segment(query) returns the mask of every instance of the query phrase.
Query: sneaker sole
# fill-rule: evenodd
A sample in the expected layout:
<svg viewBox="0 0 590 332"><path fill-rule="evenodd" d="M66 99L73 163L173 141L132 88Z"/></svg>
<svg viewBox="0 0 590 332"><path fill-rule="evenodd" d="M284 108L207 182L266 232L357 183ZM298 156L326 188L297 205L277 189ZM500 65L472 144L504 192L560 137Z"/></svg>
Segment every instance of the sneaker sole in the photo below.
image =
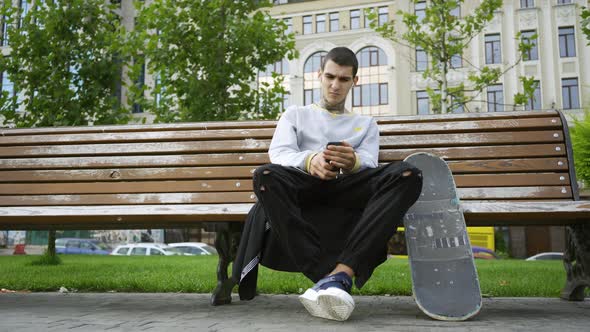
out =
<svg viewBox="0 0 590 332"><path fill-rule="evenodd" d="M329 288L326 290L321 290L317 292L311 289L309 289L303 294L298 297L300 301L309 313L313 316L326 319L340 321L344 321L349 318L355 307L354 301L351 295L345 291L337 288Z"/></svg>

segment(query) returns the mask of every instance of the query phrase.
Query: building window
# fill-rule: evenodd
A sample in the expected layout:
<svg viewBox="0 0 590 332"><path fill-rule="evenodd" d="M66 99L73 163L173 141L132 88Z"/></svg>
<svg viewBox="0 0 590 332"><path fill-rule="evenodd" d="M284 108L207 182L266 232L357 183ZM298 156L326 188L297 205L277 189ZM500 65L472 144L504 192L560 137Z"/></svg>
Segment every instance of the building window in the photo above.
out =
<svg viewBox="0 0 590 332"><path fill-rule="evenodd" d="M562 79L562 89L563 109L576 109L580 108L579 97L578 82L578 78L569 78L565 79Z"/></svg>
<svg viewBox="0 0 590 332"><path fill-rule="evenodd" d="M353 91L353 107L373 106L384 105L388 105L388 83L373 83L371 84L366 84L354 86Z"/></svg>
<svg viewBox="0 0 590 332"><path fill-rule="evenodd" d="M377 115L385 114L389 110L380 106L389 104L387 72L387 56L383 50L374 46L370 46L362 49L355 54L359 63L358 81L357 85L353 88L353 110L364 114Z"/></svg>
<svg viewBox="0 0 590 332"><path fill-rule="evenodd" d="M281 75L288 75L289 73L289 65L288 60L284 59L268 65L267 64L265 71L261 71L259 74L260 77L272 76L273 72L274 73Z"/></svg>
<svg viewBox="0 0 590 332"><path fill-rule="evenodd" d="M2 34L1 36L2 38L0 42L0 46L8 46L9 44L9 39L8 34L9 26L6 21L7 21L7 17L5 15L2 20L1 26L2 30Z"/></svg>
<svg viewBox="0 0 590 332"><path fill-rule="evenodd" d="M485 36L485 44L486 60L486 64L497 64L501 63L501 49L500 34L490 34Z"/></svg>
<svg viewBox="0 0 590 332"><path fill-rule="evenodd" d="M316 33L319 33L326 32L326 15L324 14L318 14L320 15L316 15Z"/></svg>
<svg viewBox="0 0 590 332"><path fill-rule="evenodd" d="M329 14L330 24L330 31L333 32L339 31L339 13L331 13Z"/></svg>
<svg viewBox="0 0 590 332"><path fill-rule="evenodd" d="M379 94L380 98L379 101L379 105L387 105L388 103L388 83L379 83Z"/></svg>
<svg viewBox="0 0 590 332"><path fill-rule="evenodd" d="M419 48L418 47L415 51L416 57L416 71L420 72L426 70L428 65L428 59L427 54L423 49Z"/></svg>
<svg viewBox="0 0 590 332"><path fill-rule="evenodd" d="M19 28L23 26L22 25L23 21L27 14L29 9L29 5L27 0L20 0L19 5L20 13L20 17L18 26Z"/></svg>
<svg viewBox="0 0 590 332"><path fill-rule="evenodd" d="M540 81L535 81L535 89L532 97L530 98L525 106L525 110L529 111L532 110L539 110L542 108L541 97Z"/></svg>
<svg viewBox="0 0 590 332"><path fill-rule="evenodd" d="M451 69L455 69L462 68L462 55L458 54L456 54L452 56L450 60L450 65Z"/></svg>
<svg viewBox="0 0 590 332"><path fill-rule="evenodd" d="M452 113L462 113L464 112L464 108L463 104L458 102L457 98L451 95L450 97L451 99L451 105L450 105Z"/></svg>
<svg viewBox="0 0 590 332"><path fill-rule="evenodd" d="M488 112L499 112L504 110L503 89L503 84L495 84L497 85L492 85L487 88L487 104Z"/></svg>
<svg viewBox="0 0 590 332"><path fill-rule="evenodd" d="M573 27L559 27L559 39L560 57L576 57L575 44L575 32Z"/></svg>
<svg viewBox="0 0 590 332"><path fill-rule="evenodd" d="M520 0L520 7L523 8L533 8L534 6L534 0Z"/></svg>
<svg viewBox="0 0 590 332"><path fill-rule="evenodd" d="M303 33L304 35L308 34L312 34L312 16L303 16Z"/></svg>
<svg viewBox="0 0 590 332"><path fill-rule="evenodd" d="M284 21L285 25L286 23L286 28L285 33L288 34L292 33L293 31L293 27L292 18L285 18Z"/></svg>
<svg viewBox="0 0 590 332"><path fill-rule="evenodd" d="M558 4L568 4L572 3L572 0L558 0L557 3Z"/></svg>
<svg viewBox="0 0 590 332"><path fill-rule="evenodd" d="M2 72L1 89L2 92L7 92L9 98L13 97L15 94L14 87L14 83L11 81L7 72Z"/></svg>
<svg viewBox="0 0 590 332"><path fill-rule="evenodd" d="M418 22L422 22L426 15L426 1L418 1L420 2L416 2L415 5L414 12L417 17Z"/></svg>
<svg viewBox="0 0 590 332"><path fill-rule="evenodd" d="M428 93L425 91L417 91L416 93L417 109L417 114L420 115L426 115L430 113L429 98Z"/></svg>
<svg viewBox="0 0 590 332"><path fill-rule="evenodd" d="M321 67L322 62L323 62L327 52L321 51L313 54L305 61L304 68L304 105L308 105L310 104L319 102L321 97L321 84L317 74L318 71Z"/></svg>
<svg viewBox="0 0 590 332"><path fill-rule="evenodd" d="M379 7L378 10L378 25L381 26L388 22L389 20L389 14L388 7Z"/></svg>
<svg viewBox="0 0 590 332"><path fill-rule="evenodd" d="M359 63L359 67L370 67L387 65L387 58L383 50L377 47L366 47L357 53L357 58Z"/></svg>
<svg viewBox="0 0 590 332"><path fill-rule="evenodd" d="M457 6L450 11L450 14L456 18L460 18L461 16L461 7L460 2L457 2Z"/></svg>
<svg viewBox="0 0 590 332"><path fill-rule="evenodd" d="M359 29L360 27L360 10L351 10L350 13L350 29Z"/></svg>
<svg viewBox="0 0 590 332"><path fill-rule="evenodd" d="M521 33L521 37L524 43L532 46L529 50L528 50L523 54L523 58L525 61L538 60L538 52L537 37L533 38L536 34L536 30L532 30L528 31L522 31Z"/></svg>

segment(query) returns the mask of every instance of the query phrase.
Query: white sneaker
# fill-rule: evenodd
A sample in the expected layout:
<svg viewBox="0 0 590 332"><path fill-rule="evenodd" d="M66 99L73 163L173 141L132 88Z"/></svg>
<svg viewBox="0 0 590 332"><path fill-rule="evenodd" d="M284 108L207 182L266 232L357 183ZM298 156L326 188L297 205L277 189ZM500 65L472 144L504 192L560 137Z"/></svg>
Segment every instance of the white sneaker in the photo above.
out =
<svg viewBox="0 0 590 332"><path fill-rule="evenodd" d="M337 287L329 287L326 289L320 289L316 291L314 288L309 289L303 294L298 297L300 301L312 316L339 321L344 321L348 319L355 308L355 304L351 295L346 291Z"/></svg>

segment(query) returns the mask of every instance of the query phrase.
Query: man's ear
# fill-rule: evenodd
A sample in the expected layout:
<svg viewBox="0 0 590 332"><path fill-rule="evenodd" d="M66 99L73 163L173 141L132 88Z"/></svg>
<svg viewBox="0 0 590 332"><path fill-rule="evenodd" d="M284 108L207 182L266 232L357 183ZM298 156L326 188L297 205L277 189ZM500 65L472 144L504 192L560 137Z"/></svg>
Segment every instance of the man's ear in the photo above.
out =
<svg viewBox="0 0 590 332"><path fill-rule="evenodd" d="M318 71L318 79L322 80L321 79L322 75L322 71L320 68Z"/></svg>
<svg viewBox="0 0 590 332"><path fill-rule="evenodd" d="M353 83L355 83L352 85L356 86L358 82L359 77L357 76L356 75L353 79Z"/></svg>

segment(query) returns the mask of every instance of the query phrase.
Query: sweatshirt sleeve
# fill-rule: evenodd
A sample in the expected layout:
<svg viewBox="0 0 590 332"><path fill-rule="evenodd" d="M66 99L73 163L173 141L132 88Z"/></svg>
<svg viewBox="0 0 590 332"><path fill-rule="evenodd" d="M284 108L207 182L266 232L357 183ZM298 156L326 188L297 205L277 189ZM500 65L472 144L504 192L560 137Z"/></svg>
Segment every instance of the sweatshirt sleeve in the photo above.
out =
<svg viewBox="0 0 590 332"><path fill-rule="evenodd" d="M293 107L288 109L281 117L278 123L269 148L269 155L271 163L294 167L295 167L307 172L306 165L307 158L316 152L311 150L305 151L301 151L299 147L297 138L296 115L297 108Z"/></svg>
<svg viewBox="0 0 590 332"><path fill-rule="evenodd" d="M358 159L360 157L360 166L357 170L362 170L368 168L374 168L378 166L379 144L379 133L378 126L375 119L371 119L371 123L369 128L366 134L361 141L359 145L355 150Z"/></svg>

